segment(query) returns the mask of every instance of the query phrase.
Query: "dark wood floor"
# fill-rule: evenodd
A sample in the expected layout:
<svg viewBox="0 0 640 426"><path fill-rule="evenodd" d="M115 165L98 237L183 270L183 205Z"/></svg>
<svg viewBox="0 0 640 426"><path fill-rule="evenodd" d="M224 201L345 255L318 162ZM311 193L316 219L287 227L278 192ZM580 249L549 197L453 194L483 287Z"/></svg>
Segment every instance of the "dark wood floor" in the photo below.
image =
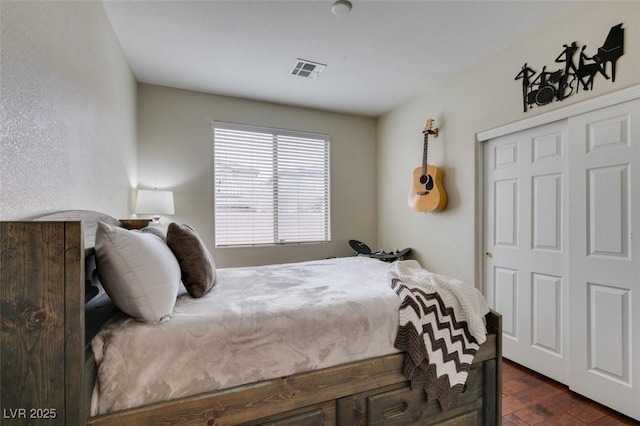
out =
<svg viewBox="0 0 640 426"><path fill-rule="evenodd" d="M502 414L503 426L552 425L640 425L640 422L635 421L581 396L572 392L565 386L529 370L508 360L504 360L503 365Z"/></svg>

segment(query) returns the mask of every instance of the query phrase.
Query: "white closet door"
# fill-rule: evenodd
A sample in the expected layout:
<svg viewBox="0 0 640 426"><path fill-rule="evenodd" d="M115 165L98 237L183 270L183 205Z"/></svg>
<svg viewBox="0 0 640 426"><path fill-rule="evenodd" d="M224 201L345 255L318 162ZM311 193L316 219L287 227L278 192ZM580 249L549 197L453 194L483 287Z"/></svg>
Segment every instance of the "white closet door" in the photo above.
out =
<svg viewBox="0 0 640 426"><path fill-rule="evenodd" d="M570 339L571 346L570 387L575 391L640 420L640 99L582 115L569 119L568 131L571 136L570 156L571 236L570 275L571 312Z"/></svg>
<svg viewBox="0 0 640 426"><path fill-rule="evenodd" d="M562 121L512 134L486 142L484 149L485 227L485 286L487 299L492 307L503 315L503 356L542 373L563 383L567 383L567 356L566 337L568 326L566 314L568 301L567 270L567 211L566 200L567 188L566 167L567 142L565 132L566 122Z"/></svg>

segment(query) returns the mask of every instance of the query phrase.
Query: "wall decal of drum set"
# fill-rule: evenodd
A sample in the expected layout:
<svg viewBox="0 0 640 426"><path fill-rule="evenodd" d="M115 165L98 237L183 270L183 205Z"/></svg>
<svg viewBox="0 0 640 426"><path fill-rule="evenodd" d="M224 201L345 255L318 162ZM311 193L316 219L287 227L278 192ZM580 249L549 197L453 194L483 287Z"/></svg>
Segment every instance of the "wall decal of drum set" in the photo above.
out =
<svg viewBox="0 0 640 426"><path fill-rule="evenodd" d="M563 50L555 60L555 64L562 64L558 70L548 71L546 64L539 73L524 63L520 72L516 75L515 80L522 80L523 104L524 112L533 107L546 105L554 101L561 101L580 90L593 90L594 79L599 75L615 83L616 69L616 62L624 54L624 30L621 23L611 28L603 45L597 49L597 53L589 57L586 52L586 45L580 49L575 41L570 44L563 44Z"/></svg>

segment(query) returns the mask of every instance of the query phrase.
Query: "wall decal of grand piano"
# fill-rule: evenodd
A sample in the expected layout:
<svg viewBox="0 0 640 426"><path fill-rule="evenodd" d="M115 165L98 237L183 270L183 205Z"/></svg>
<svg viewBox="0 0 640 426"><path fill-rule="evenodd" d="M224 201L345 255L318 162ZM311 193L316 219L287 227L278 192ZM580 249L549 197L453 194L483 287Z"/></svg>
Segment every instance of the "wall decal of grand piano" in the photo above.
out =
<svg viewBox="0 0 640 426"><path fill-rule="evenodd" d="M624 54L624 30L622 27L622 23L621 23L611 28L603 46L598 48L598 52L594 57L594 61L601 63L606 74L606 64L611 62L611 78L612 82L615 82L616 70L616 62Z"/></svg>
<svg viewBox="0 0 640 426"><path fill-rule="evenodd" d="M586 45L580 49L575 41L569 44L563 44L563 49L554 62L558 64L563 64L563 67L552 71L547 71L547 65L543 66L539 73L525 63L522 67L520 72L516 75L515 80L522 80L522 87L524 112L535 106L542 106L554 101L560 101L582 89L586 91L592 90L595 77L600 75L611 82L615 82L617 60L624 54L624 29L621 23L611 27L603 45L599 47L596 54L588 56L586 52Z"/></svg>

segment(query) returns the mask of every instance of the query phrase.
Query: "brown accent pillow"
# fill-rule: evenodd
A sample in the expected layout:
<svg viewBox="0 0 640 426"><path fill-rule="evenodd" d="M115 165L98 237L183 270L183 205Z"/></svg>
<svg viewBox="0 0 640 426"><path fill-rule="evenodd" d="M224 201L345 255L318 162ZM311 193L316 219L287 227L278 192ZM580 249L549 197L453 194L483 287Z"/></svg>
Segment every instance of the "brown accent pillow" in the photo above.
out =
<svg viewBox="0 0 640 426"><path fill-rule="evenodd" d="M197 232L187 224L179 225L175 223L171 223L168 227L166 239L167 244L177 259L180 266L182 281L188 292L192 297L197 298L201 297L211 290L215 283L216 275L216 269L213 257L206 247Z"/></svg>

